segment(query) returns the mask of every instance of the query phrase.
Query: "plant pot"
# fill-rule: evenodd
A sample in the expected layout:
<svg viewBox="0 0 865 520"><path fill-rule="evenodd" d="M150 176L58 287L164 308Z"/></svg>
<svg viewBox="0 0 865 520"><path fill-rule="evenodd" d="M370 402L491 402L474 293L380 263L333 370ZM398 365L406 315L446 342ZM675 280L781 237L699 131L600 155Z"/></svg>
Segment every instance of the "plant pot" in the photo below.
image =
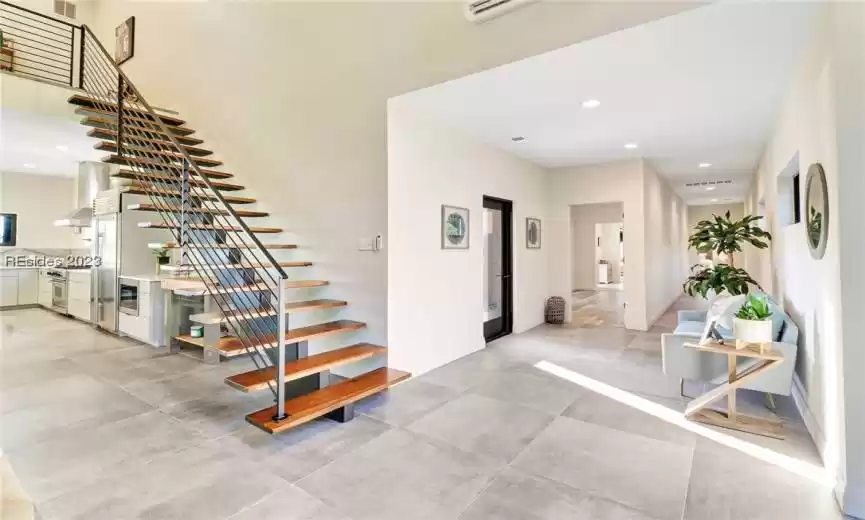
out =
<svg viewBox="0 0 865 520"><path fill-rule="evenodd" d="M743 348L749 344L762 344L772 342L772 320L747 320L739 318L734 318L733 327L734 335L737 341L737 348Z"/></svg>

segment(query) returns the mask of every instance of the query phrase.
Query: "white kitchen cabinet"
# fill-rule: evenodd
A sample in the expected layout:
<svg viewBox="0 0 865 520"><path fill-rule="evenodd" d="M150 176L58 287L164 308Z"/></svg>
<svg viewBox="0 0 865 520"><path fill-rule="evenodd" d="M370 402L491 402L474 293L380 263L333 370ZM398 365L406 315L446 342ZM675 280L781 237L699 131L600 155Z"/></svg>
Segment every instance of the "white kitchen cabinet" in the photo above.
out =
<svg viewBox="0 0 865 520"><path fill-rule="evenodd" d="M10 306L14 306L18 304L18 279L17 272L7 271L3 272L0 272L0 307Z"/></svg>
<svg viewBox="0 0 865 520"><path fill-rule="evenodd" d="M52 278L47 275L47 270L40 268L38 278L38 303L42 306L50 309L52 305L53 291Z"/></svg>
<svg viewBox="0 0 865 520"><path fill-rule="evenodd" d="M67 277L67 312L71 315L85 321L91 321L91 279L89 271L69 271Z"/></svg>
<svg viewBox="0 0 865 520"><path fill-rule="evenodd" d="M38 278L39 274L37 269L22 269L18 271L18 305L33 305L38 303Z"/></svg>

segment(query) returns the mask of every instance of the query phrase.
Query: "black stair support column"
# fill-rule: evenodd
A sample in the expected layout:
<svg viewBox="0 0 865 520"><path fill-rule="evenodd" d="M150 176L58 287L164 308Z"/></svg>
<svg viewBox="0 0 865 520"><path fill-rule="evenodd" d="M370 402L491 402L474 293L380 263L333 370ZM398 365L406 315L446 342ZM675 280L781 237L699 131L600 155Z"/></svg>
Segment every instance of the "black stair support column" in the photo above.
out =
<svg viewBox="0 0 865 520"><path fill-rule="evenodd" d="M354 419L355 411L355 403L350 403L324 415L327 418L338 422L343 423L350 421Z"/></svg>

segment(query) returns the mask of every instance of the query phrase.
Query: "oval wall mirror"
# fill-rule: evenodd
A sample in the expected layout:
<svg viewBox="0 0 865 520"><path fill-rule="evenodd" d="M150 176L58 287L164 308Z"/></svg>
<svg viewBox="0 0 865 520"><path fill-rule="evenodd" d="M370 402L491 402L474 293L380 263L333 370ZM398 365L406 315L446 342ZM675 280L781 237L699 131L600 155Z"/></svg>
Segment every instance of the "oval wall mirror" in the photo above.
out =
<svg viewBox="0 0 865 520"><path fill-rule="evenodd" d="M809 167L807 176L805 201L806 221L806 237L812 257L816 259L821 259L825 253L828 235L828 225L829 211L828 194L825 173L820 163L814 163Z"/></svg>

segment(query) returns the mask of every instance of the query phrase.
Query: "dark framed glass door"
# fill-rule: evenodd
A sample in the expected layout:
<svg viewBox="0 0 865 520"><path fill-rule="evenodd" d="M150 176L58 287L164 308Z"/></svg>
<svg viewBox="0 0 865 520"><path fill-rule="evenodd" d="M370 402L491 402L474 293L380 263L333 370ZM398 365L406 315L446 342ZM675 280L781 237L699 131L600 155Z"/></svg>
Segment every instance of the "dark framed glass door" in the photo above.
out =
<svg viewBox="0 0 865 520"><path fill-rule="evenodd" d="M513 298L512 256L513 249L512 232L512 201L485 196L483 200L484 254L484 337L487 342L512 333L513 314L512 310Z"/></svg>

